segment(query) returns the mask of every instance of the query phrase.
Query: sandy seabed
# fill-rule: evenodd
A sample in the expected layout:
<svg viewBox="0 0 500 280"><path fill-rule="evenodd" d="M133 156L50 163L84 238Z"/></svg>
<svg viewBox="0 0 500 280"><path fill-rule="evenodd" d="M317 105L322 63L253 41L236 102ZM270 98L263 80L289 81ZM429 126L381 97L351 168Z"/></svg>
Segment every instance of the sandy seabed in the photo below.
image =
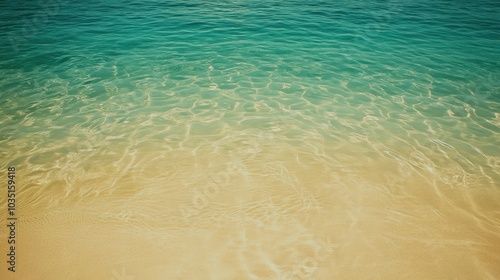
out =
<svg viewBox="0 0 500 280"><path fill-rule="evenodd" d="M292 146L271 141L262 142L256 137L223 150L219 146L201 145L198 149L176 150L158 153L151 147L92 158L82 153L71 154L42 169L34 170L29 163L17 167L18 193L17 265L15 274L7 271L5 263L0 274L3 279L494 279L499 275L500 234L499 189L488 177L467 173L455 165L437 167L431 158L416 153L406 159L395 151L380 151L367 157L369 149L351 142L351 153L340 152L341 145L323 145L321 150L311 142ZM1 243L3 253L7 249L6 242ZM7 217L2 211L2 221Z"/></svg>

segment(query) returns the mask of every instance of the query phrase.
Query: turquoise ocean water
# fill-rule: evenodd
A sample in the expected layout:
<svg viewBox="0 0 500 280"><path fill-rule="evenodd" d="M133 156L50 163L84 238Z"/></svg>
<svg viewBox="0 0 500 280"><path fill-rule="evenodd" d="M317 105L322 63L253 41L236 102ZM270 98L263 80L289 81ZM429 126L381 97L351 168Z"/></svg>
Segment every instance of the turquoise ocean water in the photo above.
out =
<svg viewBox="0 0 500 280"><path fill-rule="evenodd" d="M290 227L302 233L289 247L319 233L329 232L337 250L324 261L316 260L315 270L294 270L293 265L301 265L309 253L301 251L283 263L291 263L291 268L271 257L256 269L232 271L239 264L215 269L244 277L221 276L213 279L325 279L333 275L340 279L363 279L362 271L388 280L401 274L416 279L453 279L462 272L475 279L492 279L499 276L500 220L500 7L499 1L397 1L266 1L248 0L86 1L51 0L0 2L0 167L15 166L20 170L19 207L23 214L25 243L51 239L36 229L78 221L75 228L100 219L110 224L109 232L119 228L146 228L149 236L168 248L173 241L160 242L171 229L170 218L192 232L209 231L215 220L236 237L244 219L276 225L276 235L256 234L254 245L267 252L266 237L283 241ZM170 265L155 260L147 270L148 279L188 279L177 265L175 278ZM200 199L192 190L212 182L226 181L227 189L218 183ZM277 202L276 211L260 215L250 210ZM122 259L122 263L139 280L146 272ZM111 278L113 266L98 266L100 280ZM44 262L40 254L24 251L28 263ZM75 264L60 254L51 257L70 268ZM404 247L416 252L413 258L400 257ZM316 205L314 216L306 218L310 205ZM123 253L109 239L107 248ZM208 267L199 274L216 275ZM87 237L80 236L76 243L86 244ZM2 207L7 203L4 195L0 199ZM69 238L59 242L73 244ZM93 213L91 219L81 213ZM180 237L176 243L188 242Z"/></svg>

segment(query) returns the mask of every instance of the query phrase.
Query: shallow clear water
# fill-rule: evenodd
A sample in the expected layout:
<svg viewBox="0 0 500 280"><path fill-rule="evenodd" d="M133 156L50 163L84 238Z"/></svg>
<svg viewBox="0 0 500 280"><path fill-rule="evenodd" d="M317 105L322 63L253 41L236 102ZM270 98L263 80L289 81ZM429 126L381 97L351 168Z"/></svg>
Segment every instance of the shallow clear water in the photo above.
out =
<svg viewBox="0 0 500 280"><path fill-rule="evenodd" d="M500 276L500 49L500 5L495 1L232 1L91 1L79 4L63 0L41 3L35 1L0 3L0 167L16 166L18 184L18 273L8 273L4 263L0 270L1 279L495 279ZM6 187L1 188L0 207L6 210ZM0 217L3 222L8 214L1 209ZM0 248L7 250L7 242L1 241Z"/></svg>

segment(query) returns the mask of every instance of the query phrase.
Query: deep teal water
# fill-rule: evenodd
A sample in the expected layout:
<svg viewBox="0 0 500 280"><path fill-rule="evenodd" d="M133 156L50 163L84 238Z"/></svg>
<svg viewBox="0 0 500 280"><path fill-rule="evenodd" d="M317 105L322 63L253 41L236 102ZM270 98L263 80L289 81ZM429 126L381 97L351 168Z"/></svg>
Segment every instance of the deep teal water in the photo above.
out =
<svg viewBox="0 0 500 280"><path fill-rule="evenodd" d="M150 146L169 138L178 149L186 141L192 141L188 148L198 147L198 141L218 141L240 131L242 139L254 136L245 130L276 131L278 135L288 135L283 141L291 144L311 133L334 144L361 140L373 148L373 142L400 152L403 159L417 146L429 149L428 156L433 157L437 140L464 152L471 162L498 161L500 102L499 98L500 52L499 4L495 1L305 1L93 1L86 3L67 1L33 2L35 1L2 3L0 66L1 121L1 153L8 163L23 162L39 149L55 150L54 143L61 143L61 150L78 151L85 148L62 144L74 138L88 149L109 146L103 139L125 133L121 145L139 142L135 148ZM153 123L136 136L135 130L145 121ZM498 176L498 166L485 165L492 176ZM26 148L31 147L30 153L19 153L19 145ZM268 140L254 139L257 147ZM93 139L88 129L96 132Z"/></svg>
<svg viewBox="0 0 500 280"><path fill-rule="evenodd" d="M401 145L391 144L391 139L400 138L410 146L432 147L435 139L459 149L479 149L498 159L500 104L499 96L500 52L498 45L500 39L499 6L495 1L344 1L336 2L314 1L94 1L85 4L68 1L29 2L2 4L0 74L2 155L10 162L23 162L29 154L20 155L15 140L27 142L26 147L48 148L72 138L91 140L86 129L93 128L97 138L88 146L105 145L104 138L129 130L122 146L133 142L131 132L146 119L155 124L144 130L141 137L165 131L150 141L141 141L144 146L153 145L161 138L171 138L178 143L217 134L225 123L234 132L256 127L263 131L293 123L300 129L314 131L318 136L337 143L361 137L400 151ZM68 150L76 149L73 145L63 146ZM207 125L201 116L212 120ZM495 166L492 174L499 176Z"/></svg>
<svg viewBox="0 0 500 280"><path fill-rule="evenodd" d="M184 121L196 120L197 102L207 102L209 108L228 123L254 113L249 108L261 103L268 111L261 114L263 127L279 118L297 120L296 116L302 114L329 126L321 135L342 132L355 132L364 135L379 134L400 136L403 130L414 130L423 136L467 142L473 139L498 156L499 108L500 42L499 4L495 1L196 1L94 1L83 3L62 1L15 1L1 4L0 73L2 155L7 156L14 150L12 139L22 138L43 146L47 140L35 140L40 132L51 131L50 125L60 127L48 138L58 141L75 133L70 127L95 127L105 119L134 119L191 108ZM359 125L348 127L337 122L342 119L359 121L374 115L382 128L378 133Z"/></svg>

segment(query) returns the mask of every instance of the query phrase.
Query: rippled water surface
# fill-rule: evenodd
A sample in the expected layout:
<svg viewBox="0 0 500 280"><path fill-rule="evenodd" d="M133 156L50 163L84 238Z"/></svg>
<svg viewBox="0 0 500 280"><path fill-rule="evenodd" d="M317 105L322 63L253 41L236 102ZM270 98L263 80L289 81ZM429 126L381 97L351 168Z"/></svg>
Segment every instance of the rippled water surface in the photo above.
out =
<svg viewBox="0 0 500 280"><path fill-rule="evenodd" d="M2 225L0 279L445 279L500 279L500 6L496 0L466 1L320 1L196 0L90 1L49 0L0 2L0 165L4 177L0 193L0 221L7 219L7 166L17 167L17 273L7 272L7 229Z"/></svg>

